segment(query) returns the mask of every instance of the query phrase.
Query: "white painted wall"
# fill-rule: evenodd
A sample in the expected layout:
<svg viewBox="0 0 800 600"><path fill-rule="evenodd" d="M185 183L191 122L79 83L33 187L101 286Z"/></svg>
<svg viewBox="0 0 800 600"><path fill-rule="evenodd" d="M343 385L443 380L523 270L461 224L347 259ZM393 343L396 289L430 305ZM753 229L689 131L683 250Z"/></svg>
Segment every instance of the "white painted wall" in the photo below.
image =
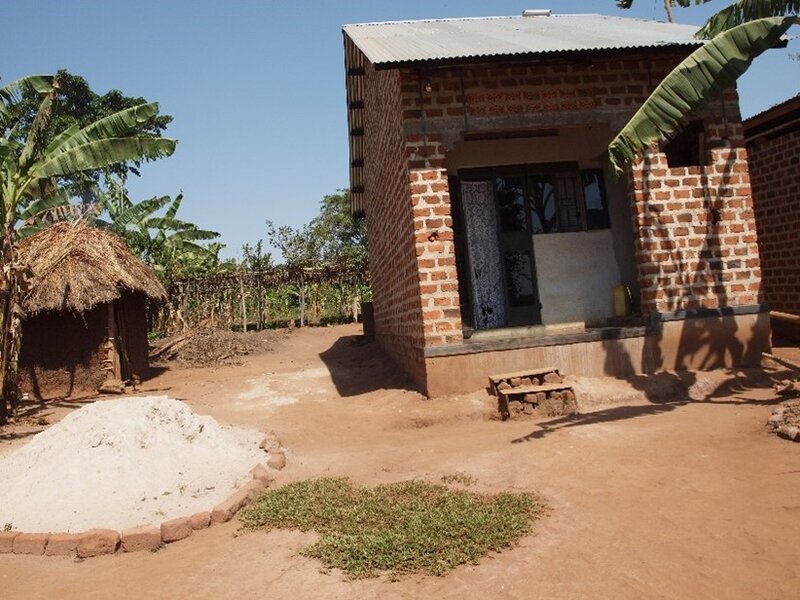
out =
<svg viewBox="0 0 800 600"><path fill-rule="evenodd" d="M614 316L613 288L620 283L620 273L614 251L612 230L602 230L587 232L542 234L533 236L539 295L542 306L541 315L543 325L581 321L590 322Z"/></svg>

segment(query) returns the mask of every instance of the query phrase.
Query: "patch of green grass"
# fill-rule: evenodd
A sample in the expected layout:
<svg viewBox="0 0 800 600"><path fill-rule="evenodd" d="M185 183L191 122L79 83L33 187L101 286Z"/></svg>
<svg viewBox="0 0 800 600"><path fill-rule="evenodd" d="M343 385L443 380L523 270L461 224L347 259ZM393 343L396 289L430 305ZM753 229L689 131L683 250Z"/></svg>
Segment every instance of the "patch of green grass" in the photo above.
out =
<svg viewBox="0 0 800 600"><path fill-rule="evenodd" d="M447 485L459 484L468 487L473 485L477 482L476 478L468 474L459 471L451 474L448 474L441 477L441 482Z"/></svg>
<svg viewBox="0 0 800 600"><path fill-rule="evenodd" d="M503 493L491 496L450 489L444 486L420 481L401 482L370 488L354 487L349 480L328 478L297 482L262 494L256 503L240 513L240 520L247 529L291 528L320 533L320 540L303 550L301 554L318 559L328 568L337 568L354 577L370 577L385 571L396 577L402 574L425 573L440 575L460 564L473 563L490 552L504 550L530 532L534 519L542 514L543 506L534 495L519 493Z"/></svg>

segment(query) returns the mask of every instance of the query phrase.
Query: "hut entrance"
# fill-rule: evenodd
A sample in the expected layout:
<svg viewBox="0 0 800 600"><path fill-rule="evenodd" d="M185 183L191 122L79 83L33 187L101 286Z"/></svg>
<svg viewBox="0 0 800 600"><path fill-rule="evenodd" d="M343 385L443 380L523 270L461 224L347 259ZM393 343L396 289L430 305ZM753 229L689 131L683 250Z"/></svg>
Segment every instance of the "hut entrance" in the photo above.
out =
<svg viewBox="0 0 800 600"><path fill-rule="evenodd" d="M108 379L115 380L122 382L131 379L132 375L127 341L126 322L124 311L124 303L118 299L108 304L108 334L106 346L109 355L106 360Z"/></svg>

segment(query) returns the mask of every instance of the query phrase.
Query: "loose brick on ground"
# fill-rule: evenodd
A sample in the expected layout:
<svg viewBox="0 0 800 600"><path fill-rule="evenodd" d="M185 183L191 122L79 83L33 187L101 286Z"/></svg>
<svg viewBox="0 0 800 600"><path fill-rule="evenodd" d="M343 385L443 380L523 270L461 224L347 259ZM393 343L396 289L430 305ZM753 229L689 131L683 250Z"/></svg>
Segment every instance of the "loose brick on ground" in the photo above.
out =
<svg viewBox="0 0 800 600"><path fill-rule="evenodd" d="M217 505L211 512L211 523L221 523L230 521L233 517L248 501L248 493L244 490L240 490L235 493L225 501Z"/></svg>
<svg viewBox="0 0 800 600"><path fill-rule="evenodd" d="M18 531L0 531L0 553L11 553L13 548L13 540L21 533Z"/></svg>
<svg viewBox="0 0 800 600"><path fill-rule="evenodd" d="M189 517L191 525L193 530L200 530L209 527L211 520L211 512L209 511L194 514Z"/></svg>
<svg viewBox="0 0 800 600"><path fill-rule="evenodd" d="M254 479L244 486L242 490L246 492L248 499L248 503L254 501L267 486L266 482L260 480Z"/></svg>
<svg viewBox="0 0 800 600"><path fill-rule="evenodd" d="M254 480L261 480L267 483L273 479L266 467L262 464L258 464L250 471Z"/></svg>
<svg viewBox="0 0 800 600"><path fill-rule="evenodd" d="M49 533L20 533L13 539L13 554L43 555L50 535Z"/></svg>
<svg viewBox="0 0 800 600"><path fill-rule="evenodd" d="M286 460L285 453L281 451L272 451L266 464L271 468L277 470L282 470L286 465Z"/></svg>

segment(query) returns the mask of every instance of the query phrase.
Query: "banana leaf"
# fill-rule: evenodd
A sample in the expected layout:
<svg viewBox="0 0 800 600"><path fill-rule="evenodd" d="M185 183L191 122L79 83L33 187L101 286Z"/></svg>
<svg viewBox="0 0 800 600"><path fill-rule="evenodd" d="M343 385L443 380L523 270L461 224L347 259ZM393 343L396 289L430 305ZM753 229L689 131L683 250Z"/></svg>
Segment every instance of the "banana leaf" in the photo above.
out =
<svg viewBox="0 0 800 600"><path fill-rule="evenodd" d="M176 140L161 138L129 137L99 139L78 145L62 151L63 146L50 155L46 155L42 163L34 167L37 176L44 177L66 175L103 167L131 160L153 159L171 155L174 151L176 144Z"/></svg>
<svg viewBox="0 0 800 600"><path fill-rule="evenodd" d="M13 114L9 107L18 102L24 92L32 92L44 96L50 93L53 88L53 76L33 75L18 79L5 86L0 89L0 126L8 126L8 120Z"/></svg>
<svg viewBox="0 0 800 600"><path fill-rule="evenodd" d="M800 0L739 0L711 17L697 34L699 38L709 39L723 32L741 24L763 18L796 15L800 12Z"/></svg>
<svg viewBox="0 0 800 600"><path fill-rule="evenodd" d="M684 60L663 80L611 143L608 148L610 168L616 174L621 173L624 164L632 161L644 150L664 141L677 132L686 116L704 105L717 93L735 83L739 76L745 72L755 58L766 50L779 44L784 33L794 24L800 22L797 17L774 17L760 19L737 26L715 37Z"/></svg>

